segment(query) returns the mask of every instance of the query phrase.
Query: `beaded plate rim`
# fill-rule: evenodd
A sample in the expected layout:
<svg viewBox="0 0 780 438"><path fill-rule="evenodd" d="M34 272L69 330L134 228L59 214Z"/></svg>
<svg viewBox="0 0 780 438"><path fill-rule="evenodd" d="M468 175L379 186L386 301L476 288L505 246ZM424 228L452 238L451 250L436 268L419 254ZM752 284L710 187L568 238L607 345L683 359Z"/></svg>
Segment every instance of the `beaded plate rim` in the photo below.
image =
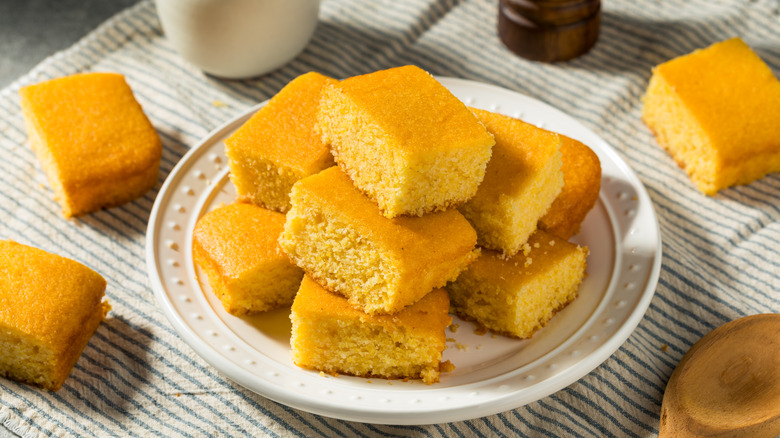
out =
<svg viewBox="0 0 780 438"><path fill-rule="evenodd" d="M226 314L192 262L191 231L201 214L232 197L223 141L268 101L258 104L211 132L178 162L161 188L150 215L146 244L147 269L156 300L178 334L207 363L238 384L269 399L308 412L345 420L386 424L424 424L460 421L503 412L539 400L579 380L607 359L625 342L644 316L657 285L661 262L660 228L650 198L638 177L616 151L595 133L558 109L522 94L495 86L463 79L440 77L436 78L467 105L502 113L580 140L597 152L602 164L602 185L598 203L573 241L591 246L588 273L579 297L530 340L518 341L475 334L472 325L454 318L460 326L458 333L451 333L444 359L451 358L456 367L452 374L442 374L441 383L428 386L418 381L389 381L343 376L335 377L295 367L278 336L256 319L246 320ZM284 310L268 315L268 319L282 325ZM593 246L607 240L607 245Z"/></svg>

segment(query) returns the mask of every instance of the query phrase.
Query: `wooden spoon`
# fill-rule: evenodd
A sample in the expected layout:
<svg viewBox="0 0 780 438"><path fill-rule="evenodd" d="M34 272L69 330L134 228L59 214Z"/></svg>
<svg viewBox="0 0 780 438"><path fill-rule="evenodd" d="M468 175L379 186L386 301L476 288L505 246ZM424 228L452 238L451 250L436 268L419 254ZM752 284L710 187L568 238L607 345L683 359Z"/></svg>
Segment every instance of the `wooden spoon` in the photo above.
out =
<svg viewBox="0 0 780 438"><path fill-rule="evenodd" d="M693 345L680 362L669 379L662 402L659 438L670 437L774 437L780 434L780 314L759 314L738 319L716 328Z"/></svg>

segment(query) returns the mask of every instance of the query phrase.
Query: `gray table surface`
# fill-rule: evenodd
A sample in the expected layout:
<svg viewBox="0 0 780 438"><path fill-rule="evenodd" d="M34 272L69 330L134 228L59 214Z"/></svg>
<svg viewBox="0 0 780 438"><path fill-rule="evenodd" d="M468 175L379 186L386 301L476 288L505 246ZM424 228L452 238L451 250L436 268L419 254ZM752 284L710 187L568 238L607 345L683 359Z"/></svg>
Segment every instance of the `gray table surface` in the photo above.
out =
<svg viewBox="0 0 780 438"><path fill-rule="evenodd" d="M136 3L137 0L0 0L0 88L4 88L47 57L70 46L112 15ZM9 438L18 436L0 424L0 438Z"/></svg>
<svg viewBox="0 0 780 438"><path fill-rule="evenodd" d="M114 14L136 3L137 0L0 0L0 88L5 87L18 77L24 74L45 58L71 45Z"/></svg>

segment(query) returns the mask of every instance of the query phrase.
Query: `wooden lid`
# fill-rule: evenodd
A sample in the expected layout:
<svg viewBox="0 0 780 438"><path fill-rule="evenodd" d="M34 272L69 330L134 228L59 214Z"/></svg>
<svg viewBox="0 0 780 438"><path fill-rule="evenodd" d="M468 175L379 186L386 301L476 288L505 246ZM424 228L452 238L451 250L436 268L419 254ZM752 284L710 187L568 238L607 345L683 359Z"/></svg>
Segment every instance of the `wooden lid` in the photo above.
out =
<svg viewBox="0 0 780 438"><path fill-rule="evenodd" d="M499 0L498 34L501 40L513 52L527 59L546 62L552 62L569 60L588 52L594 45L598 37L601 15L601 7L600 0Z"/></svg>

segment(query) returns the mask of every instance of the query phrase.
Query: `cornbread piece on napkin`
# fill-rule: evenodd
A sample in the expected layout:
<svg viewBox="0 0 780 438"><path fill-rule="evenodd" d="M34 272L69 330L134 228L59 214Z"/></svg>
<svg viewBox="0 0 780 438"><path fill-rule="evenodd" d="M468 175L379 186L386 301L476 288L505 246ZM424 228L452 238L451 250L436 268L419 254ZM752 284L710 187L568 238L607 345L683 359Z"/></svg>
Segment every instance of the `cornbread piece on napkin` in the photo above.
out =
<svg viewBox="0 0 780 438"><path fill-rule="evenodd" d="M719 190L733 185L749 183L769 173L780 171L780 83L766 64L740 38L733 38L669 61L654 68L643 102L642 119L654 133L658 142L688 174L700 191L708 195L715 195Z"/></svg>
<svg viewBox="0 0 780 438"><path fill-rule="evenodd" d="M300 76L289 83L232 135L225 140L231 180L236 188L238 199L284 213L290 208L289 192L296 181L333 165L333 159L328 147L322 143L319 133L314 132L322 85L337 81L312 71Z"/></svg>
<svg viewBox="0 0 780 438"><path fill-rule="evenodd" d="M471 112L454 96L428 73L415 66L405 66L354 77L325 86L318 116L319 127L324 142L329 143L336 161L358 188L378 203L383 214L390 218L402 215L420 215L462 203L473 196L483 178L494 140Z"/></svg>
<svg viewBox="0 0 780 438"><path fill-rule="evenodd" d="M379 377L391 379L404 378L422 379L427 384L438 382L439 378L442 353L445 348L445 328L451 324L451 318L448 314L449 298L444 290L436 289L414 304L393 315L369 315L351 307L345 298L327 291L309 277L305 276L292 307L291 317L292 323L291 350L293 362L301 367L332 373L339 373L367 377Z"/></svg>
<svg viewBox="0 0 780 438"><path fill-rule="evenodd" d="M261 312L291 304L304 272L291 263L279 246L277 241L283 229L285 218L283 214L250 204L236 203L213 210L199 219L193 231L193 253L195 261L207 275L209 283L228 313L239 315Z"/></svg>
<svg viewBox="0 0 780 438"><path fill-rule="evenodd" d="M507 257L517 253L535 230L538 222L546 213L564 185L561 152L561 138L556 134L536 127L514 118L478 109L472 109L479 119L495 137L496 143L493 149L493 155L487 167L486 175L475 196L459 208L463 214L477 231L479 245L493 250L500 251Z"/></svg>
<svg viewBox="0 0 780 438"><path fill-rule="evenodd" d="M122 75L114 73L86 73L64 77L25 87L20 90L22 108L30 143L47 176L55 198L62 205L64 217L70 217L125 203L142 196L157 183L162 146L159 136L144 113Z"/></svg>
<svg viewBox="0 0 780 438"><path fill-rule="evenodd" d="M553 202L545 216L539 220L538 227L566 240L578 233L582 223L590 210L594 207L599 195L601 179L601 167L599 158L588 146L576 140L560 135L561 139L562 170L564 179L564 184L560 193Z"/></svg>
<svg viewBox="0 0 780 438"><path fill-rule="evenodd" d="M291 195L292 207L288 214L280 242L284 250L295 263L329 290L347 296L351 305L367 313L395 313L419 300L433 289L453 280L480 252L475 247L477 234L457 209L434 213L419 217L404 217L389 219L381 214L376 204L354 187L339 167L335 166L303 179L294 185Z"/></svg>
<svg viewBox="0 0 780 438"><path fill-rule="evenodd" d="M4 239L0 244L0 376L36 385L52 391L58 390L67 378L89 340L111 307L103 299L107 281L102 276L78 262L38 249Z"/></svg>
<svg viewBox="0 0 780 438"><path fill-rule="evenodd" d="M456 281L446 285L451 301L451 310L464 319L473 320L495 332L518 338L530 338L537 330L546 325L556 312L576 298L579 285L584 277L588 250L538 229L529 239L527 251L508 259L493 251L483 251L480 257L463 272Z"/></svg>

